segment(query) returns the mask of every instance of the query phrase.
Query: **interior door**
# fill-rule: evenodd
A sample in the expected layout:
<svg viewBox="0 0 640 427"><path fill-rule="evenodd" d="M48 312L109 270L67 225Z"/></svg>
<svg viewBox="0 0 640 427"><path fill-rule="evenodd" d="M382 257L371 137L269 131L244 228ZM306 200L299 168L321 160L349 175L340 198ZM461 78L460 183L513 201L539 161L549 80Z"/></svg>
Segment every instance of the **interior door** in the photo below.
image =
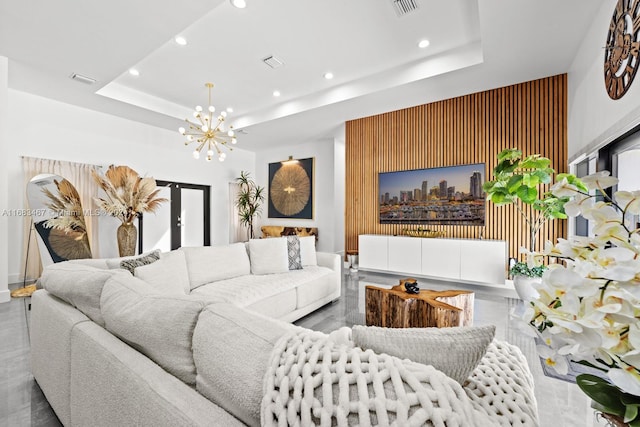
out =
<svg viewBox="0 0 640 427"><path fill-rule="evenodd" d="M170 202L161 205L157 212L150 214L145 214L140 222L139 233L139 245L141 252L145 252L158 249L165 252L184 246L210 246L210 186L166 181L157 181L157 185L161 188L159 197L167 198Z"/></svg>

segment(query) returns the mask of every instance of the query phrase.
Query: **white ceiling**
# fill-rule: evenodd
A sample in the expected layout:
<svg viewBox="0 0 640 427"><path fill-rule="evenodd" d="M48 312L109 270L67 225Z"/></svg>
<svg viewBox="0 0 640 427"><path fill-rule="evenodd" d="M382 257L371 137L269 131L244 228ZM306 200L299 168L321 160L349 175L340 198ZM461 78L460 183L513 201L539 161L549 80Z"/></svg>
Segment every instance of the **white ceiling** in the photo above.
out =
<svg viewBox="0 0 640 427"><path fill-rule="evenodd" d="M235 9L228 0L150 1L112 0L108 2L93 0L0 0L0 55L10 58L9 87L175 131L196 104L207 104L206 82L213 82L212 102L218 110L231 106L234 110L227 120L247 133L239 135L238 149L258 150L284 144L333 138L344 121L533 79L567 72L583 36L602 0L416 0L419 9L399 18L389 0L247 0L247 9ZM261 60L273 54L286 64L278 69L268 68ZM79 83L68 78L74 72L97 79L94 85ZM183 35L189 43L183 47L173 41L175 36ZM417 48L418 41L427 38L431 43L427 49ZM132 66L141 72L137 78L127 72ZM335 79L324 80L323 73L333 71ZM278 99L271 95L276 89L283 93ZM183 141L176 131L176 144Z"/></svg>

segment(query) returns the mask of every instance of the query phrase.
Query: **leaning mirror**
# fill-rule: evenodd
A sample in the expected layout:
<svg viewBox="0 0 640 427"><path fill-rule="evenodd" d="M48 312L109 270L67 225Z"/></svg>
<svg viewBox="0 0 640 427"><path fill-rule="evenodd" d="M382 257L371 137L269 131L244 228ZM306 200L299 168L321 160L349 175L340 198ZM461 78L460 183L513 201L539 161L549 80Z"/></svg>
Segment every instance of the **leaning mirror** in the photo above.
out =
<svg viewBox="0 0 640 427"><path fill-rule="evenodd" d="M27 188L27 196L34 223L34 227L39 237L38 242L43 265L74 259L92 258L84 215L79 194L74 186L67 180L60 176L52 174L40 174L31 179Z"/></svg>

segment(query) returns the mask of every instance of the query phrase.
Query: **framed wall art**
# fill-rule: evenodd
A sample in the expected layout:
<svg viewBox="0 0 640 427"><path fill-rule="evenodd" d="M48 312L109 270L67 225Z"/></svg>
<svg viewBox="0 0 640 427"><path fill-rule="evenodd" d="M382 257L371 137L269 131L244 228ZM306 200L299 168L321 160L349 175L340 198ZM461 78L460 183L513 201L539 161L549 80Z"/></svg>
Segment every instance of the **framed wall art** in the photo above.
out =
<svg viewBox="0 0 640 427"><path fill-rule="evenodd" d="M268 218L309 219L313 219L314 181L314 158L300 159L294 159L290 156L288 160L269 164Z"/></svg>

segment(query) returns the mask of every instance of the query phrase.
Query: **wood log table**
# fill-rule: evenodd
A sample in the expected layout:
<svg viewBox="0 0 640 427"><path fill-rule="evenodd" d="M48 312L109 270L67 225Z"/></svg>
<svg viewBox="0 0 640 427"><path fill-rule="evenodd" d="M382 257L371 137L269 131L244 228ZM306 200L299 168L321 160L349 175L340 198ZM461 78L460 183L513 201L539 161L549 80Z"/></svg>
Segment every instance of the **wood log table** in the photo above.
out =
<svg viewBox="0 0 640 427"><path fill-rule="evenodd" d="M396 328L419 327L444 327L471 326L473 322L473 315L474 293L470 291L452 290L439 291L429 290L422 290L417 294L406 293L403 279L400 284L388 289L369 285L365 287L366 311L366 326L375 326Z"/></svg>

